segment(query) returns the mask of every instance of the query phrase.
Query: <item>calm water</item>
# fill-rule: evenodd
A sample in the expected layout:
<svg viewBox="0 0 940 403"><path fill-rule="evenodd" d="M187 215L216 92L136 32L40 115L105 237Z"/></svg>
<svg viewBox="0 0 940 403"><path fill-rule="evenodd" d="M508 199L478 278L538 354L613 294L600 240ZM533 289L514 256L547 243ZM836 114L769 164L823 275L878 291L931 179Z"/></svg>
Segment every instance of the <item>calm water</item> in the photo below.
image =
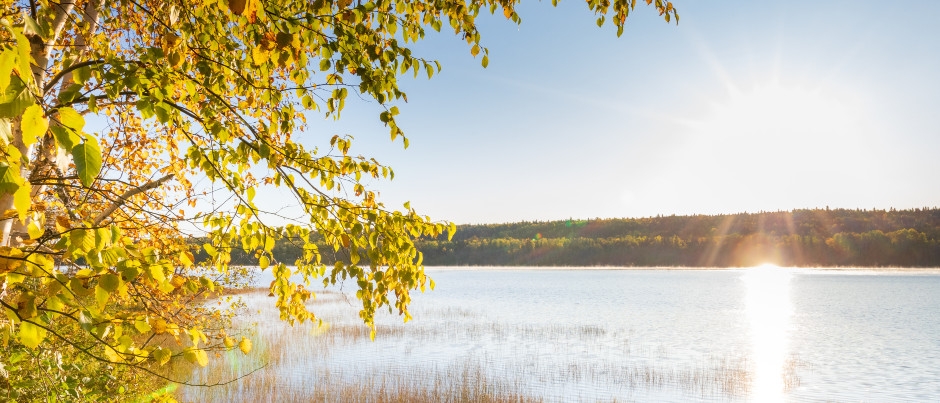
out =
<svg viewBox="0 0 940 403"><path fill-rule="evenodd" d="M361 338L339 343L306 359L302 366L283 370L297 380L326 369L353 382L385 373L428 374L455 365L480 367L487 378L550 401L843 401L847 402L940 401L940 274L758 268L743 270L639 270L427 269L438 285L434 292L413 295L414 320L404 325L393 315L382 316L376 342ZM336 329L355 323L356 301L340 299L316 307L318 313Z"/></svg>

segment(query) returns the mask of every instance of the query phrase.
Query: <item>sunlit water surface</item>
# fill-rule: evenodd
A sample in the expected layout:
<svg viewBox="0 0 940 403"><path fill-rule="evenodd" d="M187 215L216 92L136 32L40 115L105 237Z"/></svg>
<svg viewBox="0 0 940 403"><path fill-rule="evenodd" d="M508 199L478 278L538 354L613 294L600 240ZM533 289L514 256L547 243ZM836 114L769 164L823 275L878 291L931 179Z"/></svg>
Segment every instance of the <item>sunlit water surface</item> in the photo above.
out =
<svg viewBox="0 0 940 403"><path fill-rule="evenodd" d="M355 336L307 354L298 347L296 364L282 368L287 387L326 371L354 382L381 374L425 374L429 380L441 368L479 367L487 378L548 401L872 401L940 401L940 275L910 272L835 271L760 267L749 269L709 270L477 269L427 269L437 284L436 291L413 295L414 320L405 325L394 315L381 315L376 342ZM357 301L353 297L339 297L313 307L331 326L327 332L356 325ZM264 297L249 297L249 305L272 302ZM282 324L261 323L271 330ZM308 337L323 337L323 330Z"/></svg>

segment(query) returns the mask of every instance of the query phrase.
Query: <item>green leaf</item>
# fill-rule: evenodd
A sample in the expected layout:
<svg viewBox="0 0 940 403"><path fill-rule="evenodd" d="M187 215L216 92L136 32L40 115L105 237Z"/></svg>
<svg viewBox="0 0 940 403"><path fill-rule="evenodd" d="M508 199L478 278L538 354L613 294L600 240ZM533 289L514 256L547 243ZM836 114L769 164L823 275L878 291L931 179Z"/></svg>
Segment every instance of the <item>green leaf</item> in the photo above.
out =
<svg viewBox="0 0 940 403"><path fill-rule="evenodd" d="M29 41L21 31L15 32L17 54L18 52L18 60L19 64L18 67L21 79L24 77L28 80L32 82L32 71L30 65L32 60L31 53L31 46Z"/></svg>
<svg viewBox="0 0 940 403"><path fill-rule="evenodd" d="M90 135L86 135L85 142L77 145L72 148L72 153L79 178L82 184L86 187L91 185L99 173L102 165L102 159L101 152L96 139Z"/></svg>
<svg viewBox="0 0 940 403"><path fill-rule="evenodd" d="M95 287L95 297L97 304L98 310L103 310L110 296L110 293L102 287L100 283Z"/></svg>
<svg viewBox="0 0 940 403"><path fill-rule="evenodd" d="M66 308L66 306L62 299L57 296L53 296L46 300L46 308L50 310L61 311Z"/></svg>
<svg viewBox="0 0 940 403"><path fill-rule="evenodd" d="M198 349L194 348L190 348L184 351L184 358L191 363L197 364L204 367L208 364L208 356L205 350Z"/></svg>
<svg viewBox="0 0 940 403"><path fill-rule="evenodd" d="M5 91L0 96L0 118L15 118L20 116L26 108L35 103L24 82L19 77L13 76Z"/></svg>
<svg viewBox="0 0 940 403"><path fill-rule="evenodd" d="M147 322L147 321L142 319L138 319L134 321L134 326L137 331L142 334L148 333L151 331L151 327Z"/></svg>
<svg viewBox="0 0 940 403"><path fill-rule="evenodd" d="M57 98L61 104L69 104L79 97L83 86L78 84L72 84L63 90L60 90Z"/></svg>
<svg viewBox="0 0 940 403"><path fill-rule="evenodd" d="M196 349L190 348L188 349L187 349L183 352L183 356L188 362L192 363L196 363L197 360L195 350Z"/></svg>
<svg viewBox="0 0 940 403"><path fill-rule="evenodd" d="M150 354L159 365L163 365L170 361L172 354L170 350L160 347L158 347Z"/></svg>
<svg viewBox="0 0 940 403"><path fill-rule="evenodd" d="M34 104L28 107L27 107L22 116L21 125L23 144L28 147L33 144L44 135L48 128L48 120L44 117L44 112L41 106Z"/></svg>
<svg viewBox="0 0 940 403"><path fill-rule="evenodd" d="M6 165L0 165L0 193L15 193L23 181L17 174L16 170Z"/></svg>
<svg viewBox="0 0 940 403"><path fill-rule="evenodd" d="M20 318L24 319L29 319L35 317L37 313L35 301L36 297L32 292L28 292L21 294L17 303L17 314Z"/></svg>
<svg viewBox="0 0 940 403"><path fill-rule="evenodd" d="M76 83L80 84L84 84L89 80L91 75L91 71L89 67L85 66L77 69L73 71L73 78Z"/></svg>
<svg viewBox="0 0 940 403"><path fill-rule="evenodd" d="M23 34L33 34L38 36L42 41L46 40L46 36L44 32L33 18L27 14L23 16L24 22L24 27Z"/></svg>
<svg viewBox="0 0 940 403"><path fill-rule="evenodd" d="M47 330L34 324L33 322L25 321L20 323L20 330L19 334L21 343L28 348L35 349L46 336Z"/></svg>
<svg viewBox="0 0 940 403"><path fill-rule="evenodd" d="M58 119L61 123L61 124L70 128L79 133L84 127L85 121L82 115L72 108L68 107L63 107L58 109Z"/></svg>
<svg viewBox="0 0 940 403"><path fill-rule="evenodd" d="M106 291L110 293L114 291L119 287L120 283L120 278L114 274L109 273L102 275L99 279L99 286Z"/></svg>
<svg viewBox="0 0 940 403"><path fill-rule="evenodd" d="M119 265L118 271L119 270L124 280L128 282L133 281L138 276L140 272L136 266Z"/></svg>
<svg viewBox="0 0 940 403"><path fill-rule="evenodd" d="M51 131L55 137L58 144L65 150L70 150L80 143L81 139L73 130L66 127L57 125L50 128Z"/></svg>
<svg viewBox="0 0 940 403"><path fill-rule="evenodd" d="M11 143L13 137L11 129L11 124L9 119L5 118L0 118L0 138L3 144L7 144Z"/></svg>

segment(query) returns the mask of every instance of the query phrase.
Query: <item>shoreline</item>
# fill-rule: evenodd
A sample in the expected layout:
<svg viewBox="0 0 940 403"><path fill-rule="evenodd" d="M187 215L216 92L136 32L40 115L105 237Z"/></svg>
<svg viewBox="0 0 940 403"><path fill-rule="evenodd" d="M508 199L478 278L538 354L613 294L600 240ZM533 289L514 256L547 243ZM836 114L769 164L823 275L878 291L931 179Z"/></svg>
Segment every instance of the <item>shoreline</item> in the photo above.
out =
<svg viewBox="0 0 940 403"><path fill-rule="evenodd" d="M507 271L511 270L522 271L545 271L578 270L630 271L741 271L753 269L761 266L749 267L697 267L675 266L425 266L425 270L452 271ZM865 273L865 272L880 273L940 274L940 267L924 268L896 267L801 267L771 266L776 268L803 271L842 272Z"/></svg>

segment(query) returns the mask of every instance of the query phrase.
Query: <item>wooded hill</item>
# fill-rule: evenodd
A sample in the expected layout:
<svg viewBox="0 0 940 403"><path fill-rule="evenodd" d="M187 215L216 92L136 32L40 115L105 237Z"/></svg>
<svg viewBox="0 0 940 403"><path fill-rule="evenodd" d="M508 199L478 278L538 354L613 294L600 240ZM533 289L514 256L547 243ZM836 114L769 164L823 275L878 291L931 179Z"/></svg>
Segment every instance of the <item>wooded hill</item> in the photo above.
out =
<svg viewBox="0 0 940 403"><path fill-rule="evenodd" d="M785 266L940 267L940 208L924 208L905 210L874 210L822 209L716 215L662 216L648 218L576 220L459 226L456 234L450 242L444 238L419 240L416 245L423 254L423 264L430 266L676 266L699 267L743 267L769 263ZM290 264L301 251L287 242L279 242L274 257ZM332 249L321 248L325 262L332 261ZM250 264L246 256L232 255L235 260Z"/></svg>

